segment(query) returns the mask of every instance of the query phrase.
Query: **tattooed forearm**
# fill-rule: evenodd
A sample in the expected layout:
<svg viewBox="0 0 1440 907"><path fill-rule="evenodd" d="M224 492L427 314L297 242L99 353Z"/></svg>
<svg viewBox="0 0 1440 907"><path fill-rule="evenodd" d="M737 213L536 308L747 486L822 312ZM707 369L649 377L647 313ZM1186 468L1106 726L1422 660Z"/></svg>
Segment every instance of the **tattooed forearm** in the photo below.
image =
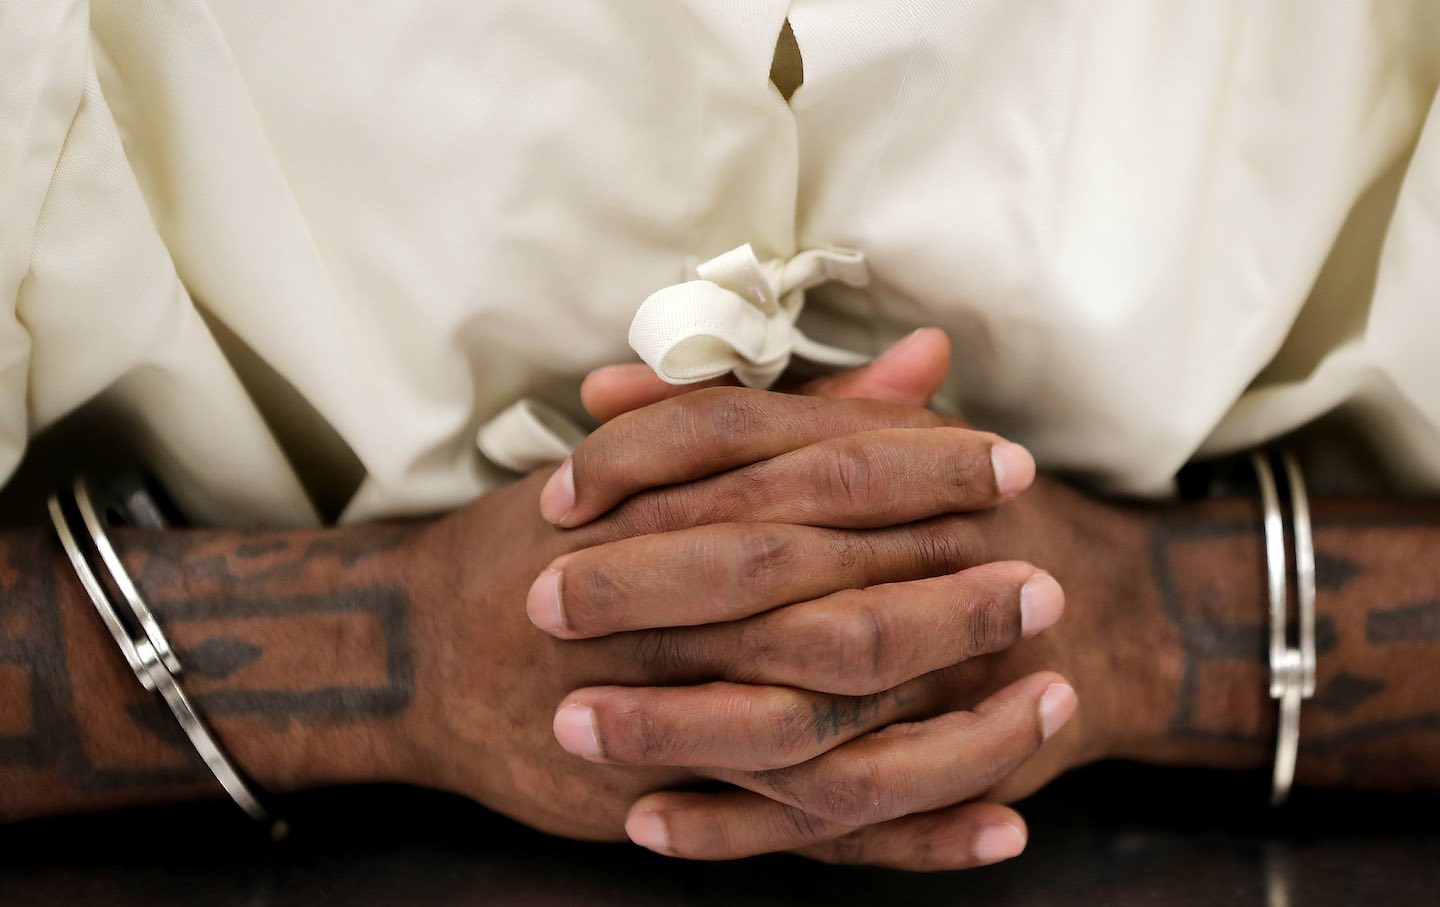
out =
<svg viewBox="0 0 1440 907"><path fill-rule="evenodd" d="M181 650L179 654L188 672L212 679L224 679L258 661L264 653L263 648L247 641L224 635L217 635L208 638L191 647Z"/></svg>
<svg viewBox="0 0 1440 907"><path fill-rule="evenodd" d="M159 600L156 612L175 637L200 640L184 650L187 669L209 680L230 682L222 686L197 683L196 704L207 714L227 713L260 715L274 722L345 721L393 714L405 707L413 696L413 669L409 641L406 593L395 586L347 591L345 595L280 596L259 602L244 596L232 599ZM262 635L264 625L280 619L294 625L292 632L305 634L316 646L334 645L348 650L340 665L324 665L318 675L309 657L278 672L289 680L280 687L245 682L245 671L263 673L265 659L280 660L283 654L254 641Z"/></svg>
<svg viewBox="0 0 1440 907"><path fill-rule="evenodd" d="M368 760L385 749L376 741L392 738L415 693L409 594L391 564L411 532L407 527L379 526L354 529L265 534L197 531L115 532L120 554L182 657L186 689L242 766L266 785L287 787L333 778L369 778L378 767ZM134 681L49 534L36 530L0 536L0 818L208 792L213 783L167 711Z"/></svg>
<svg viewBox="0 0 1440 907"><path fill-rule="evenodd" d="M51 768L72 772L83 755L73 708L65 640L59 619L53 575L54 560L38 534L14 534L0 543L0 767Z"/></svg>
<svg viewBox="0 0 1440 907"><path fill-rule="evenodd" d="M1370 643L1379 645L1412 642L1440 641L1440 599L1388 609L1372 611L1366 616L1366 638Z"/></svg>
<svg viewBox="0 0 1440 907"><path fill-rule="evenodd" d="M1389 786L1440 785L1440 558L1440 506L1320 502L1316 507L1318 684L1316 695L1302 708L1301 776L1315 782ZM1263 756L1273 742L1273 705L1265 696L1268 631L1259 516L1230 505L1221 516L1159 521L1151 533L1152 564L1162 613L1180 634L1182 660L1171 736L1243 747Z"/></svg>

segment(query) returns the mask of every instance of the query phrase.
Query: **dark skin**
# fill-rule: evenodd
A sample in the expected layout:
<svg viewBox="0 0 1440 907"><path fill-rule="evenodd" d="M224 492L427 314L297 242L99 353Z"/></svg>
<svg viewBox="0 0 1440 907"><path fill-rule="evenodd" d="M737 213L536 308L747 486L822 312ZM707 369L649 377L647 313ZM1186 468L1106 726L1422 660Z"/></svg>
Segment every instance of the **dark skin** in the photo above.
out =
<svg viewBox="0 0 1440 907"><path fill-rule="evenodd" d="M770 467L763 480L718 477L629 502L578 529L556 530L538 515L545 475L533 476L434 523L278 533L203 531L121 534L121 553L190 666L186 683L237 761L264 787L286 791L350 780L398 780L456 791L546 830L577 837L617 839L628 816L656 815L669 833L664 851L702 859L792 849L823 859L941 869L982 863L981 832L1020 821L999 803L1024 795L1068 767L1105 756L1251 769L1267 763L1274 708L1264 697L1262 569L1256 505L1243 499L1150 510L1099 502L1047 479L1004 505L979 453L965 460L974 499L943 501L944 513L910 512L897 487L835 499L858 509L783 511L796 494L738 498L740 488L781 489L815 471ZM207 780L123 665L53 542L38 531L13 533L0 542L0 679L0 813L12 818L212 794ZM1437 737L1440 573L1422 554L1440 543L1440 510L1433 506L1320 502L1316 544L1325 559L1320 690L1302 722L1301 781L1396 788L1440 783ZM538 631L523 611L527 588L560 557L564 582L595 591L605 564L624 564L617 577L694 547L694 535L718 525L741 535L767 534L738 569L710 575L753 578L797 573L765 570L766 552L794 555L841 588L784 589L779 603L773 582L663 610L639 595L615 595L604 608L567 593L563 640ZM851 646L803 648L805 628L848 626L861 587L888 611L938 601ZM1068 592L1067 616L1054 627L1025 636L1016 599L1042 565ZM591 706L600 752L585 760L560 749L551 726L559 705ZM1038 703L1064 677L1085 705L1048 740ZM922 462L920 436L869 437L863 449L895 451L889 462ZM591 470L579 454L574 475L581 498L626 470ZM637 589L696 571L689 561L648 573ZM675 791L702 777L735 785L721 794ZM856 435L853 414L819 432L823 439ZM696 712L728 730L696 742ZM662 619L695 627L649 630ZM595 463L624 463L601 448ZM925 649L932 636L957 647Z"/></svg>
<svg viewBox="0 0 1440 907"><path fill-rule="evenodd" d="M952 496L904 504L916 518L956 508L993 506L1014 493L1001 491L989 471L994 437L941 426L931 414L896 407L803 403L813 418L796 423L820 442L795 441L794 461L762 460L770 481L762 492L752 476L732 472L705 482L639 495L584 530L560 531L539 517L540 475L495 494L449 518L424 527L390 551L349 529L298 536L199 533L123 534L119 542L163 622L184 625L187 617L255 615L255 626L279 626L282 612L295 618L296 645L332 638L372 640L368 657L335 656L336 665L385 665L385 673L337 692L322 693L335 683L316 680L322 701L302 703L285 687L262 687L263 695L212 695L205 677L222 673L203 661L213 650L267 651L262 643L242 637L178 644L196 664L198 703L220 724L228 710L258 709L267 720L346 721L362 706L388 709L377 717L403 714L408 725L387 735L406 744L398 756L387 749L386 764L419 762L431 783L466 790L491 805L545 828L587 837L609 834L642 790L697 774L585 766L558 749L543 721L567 691L597 682L677 684L716 678L747 684L747 666L775 646L771 633L753 631L778 616L798 614L816 628L844 629L844 602L806 602L803 613L784 608L743 622L622 634L591 642L558 642L537 632L522 611L525 589L548 563L565 554L667 530L693 549L692 536L719 520L751 489L747 511L778 533L803 508L821 520L875 523L867 509L837 486L823 498L793 493L812 479L813 460L848 430L909 421L932 426L877 441L915 464L933 456L934 465L965 474ZM983 611L981 649L957 636L955 655L932 651L924 663L896 666L888 676L862 680L878 692L953 659L1002 647L1019 635L1019 588L1038 571L1023 564L1008 569L952 582L969 592L951 606L960 621L969 610ZM1054 677L1042 674L989 705L994 733L974 745L974 758L998 766L1019 765L1041 742L1038 700ZM804 717L844 702L845 665L794 659L788 667ZM792 799L818 810L836 809L828 783L838 770L811 777L796 771ZM856 562L875 577L907 578L921 567L893 549ZM533 789L541 781L573 784L567 799ZM593 815L576 804L602 795L611 815ZM473 788L513 771L535 772L481 792ZM820 558L854 537L828 530ZM773 415L800 399L760 394ZM838 577L808 591L805 598L845 588ZM971 780L948 797L965 800L984 789ZM326 649L322 644L302 662L312 676ZM316 594L337 587L349 592L337 602ZM899 745L885 747L892 757L913 761ZM743 557L755 546L714 549ZM735 721L735 741L755 726ZM475 745L459 765L457 743ZM817 753L845 742L837 732ZM936 429L955 443L936 447ZM328 695L347 707L338 710L322 700ZM375 581L353 585L358 573ZM325 764L323 753L305 767Z"/></svg>

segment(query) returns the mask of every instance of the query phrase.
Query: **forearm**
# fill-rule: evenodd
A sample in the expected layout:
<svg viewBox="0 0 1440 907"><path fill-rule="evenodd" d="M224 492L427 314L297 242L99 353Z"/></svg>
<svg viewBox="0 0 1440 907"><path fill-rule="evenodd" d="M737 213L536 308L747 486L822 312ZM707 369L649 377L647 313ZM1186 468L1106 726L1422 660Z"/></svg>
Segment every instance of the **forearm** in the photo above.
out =
<svg viewBox="0 0 1440 907"><path fill-rule="evenodd" d="M408 593L395 578L394 552L404 536L392 527L303 532L124 531L114 534L123 559L177 649L186 670L181 682L237 765L266 790L291 790L330 782L396 779L406 770L407 748L399 731L414 691ZM35 529L0 535L0 819L102 808L126 804L222 795L166 708L133 677L54 539Z"/></svg>
<svg viewBox="0 0 1440 907"><path fill-rule="evenodd" d="M1302 707L1299 776L1301 783L1391 788L1440 787L1440 505L1321 500L1316 504L1318 692ZM1187 505L1148 522L1151 631L1160 704L1149 721L1133 727L1119 754L1159 762L1259 768L1272 759L1277 707L1267 696L1268 679L1265 568L1258 504L1236 500Z"/></svg>

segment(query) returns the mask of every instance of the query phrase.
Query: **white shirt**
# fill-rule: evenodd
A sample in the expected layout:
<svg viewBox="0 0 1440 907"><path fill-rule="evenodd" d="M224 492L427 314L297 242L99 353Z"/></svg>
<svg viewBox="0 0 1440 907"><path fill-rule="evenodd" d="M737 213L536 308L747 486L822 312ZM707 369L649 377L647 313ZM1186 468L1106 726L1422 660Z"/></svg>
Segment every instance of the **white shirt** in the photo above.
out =
<svg viewBox="0 0 1440 907"><path fill-rule="evenodd" d="M506 478L475 449L477 429L520 398L536 398L578 418L578 382L592 367L635 359L626 336L642 300L696 277L699 264L745 244L777 268L806 250L846 250L864 256L864 286L828 282L806 292L799 324L812 341L871 355L918 325L943 326L957 343L957 363L941 396L977 422L1030 446L1041 463L1111 491L1162 495L1187 460L1248 447L1311 424L1300 445L1319 464L1338 431L1375 455L1378 470L1331 469L1332 485L1440 492L1440 7L1422 0L1371 3L938 0L458 0L266 2L251 0L0 0L0 475L13 471L32 436L83 407L124 428L94 442L132 445L191 512L205 522L284 525L426 513L456 506ZM803 58L804 82L788 104L768 79L777 36L788 14Z"/></svg>

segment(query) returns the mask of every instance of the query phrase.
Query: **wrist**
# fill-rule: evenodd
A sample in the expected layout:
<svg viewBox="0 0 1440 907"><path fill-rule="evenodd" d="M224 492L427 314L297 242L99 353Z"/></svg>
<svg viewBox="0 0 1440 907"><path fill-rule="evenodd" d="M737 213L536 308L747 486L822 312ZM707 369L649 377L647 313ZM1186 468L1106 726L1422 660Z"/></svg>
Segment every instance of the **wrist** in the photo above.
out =
<svg viewBox="0 0 1440 907"><path fill-rule="evenodd" d="M516 767L514 755L534 716L524 709L523 689L536 684L518 683L518 677L555 677L553 667L537 662L535 649L516 637L541 636L526 619L523 600L511 608L492 591L512 585L503 571L514 566L494 550L493 538L475 533L473 519L491 505L489 495L469 507L435 521L418 530L396 558L400 582L412 602L410 633L415 647L413 702L405 717L403 751L408 783L462 794L491 809L515 815L509 773ZM564 693L556 691L555 704Z"/></svg>
<svg viewBox="0 0 1440 907"><path fill-rule="evenodd" d="M1274 711L1268 698L1263 630L1266 610L1260 515L1256 503L1246 499L1208 501L1135 513L1143 535L1143 564L1134 569L1132 604L1121 625L1109 629L1108 638L1121 641L1113 682L1118 694L1107 741L1108 756L1139 761L1239 769L1263 766L1273 732Z"/></svg>
<svg viewBox="0 0 1440 907"><path fill-rule="evenodd" d="M409 600L401 584L391 527L356 528L261 534L206 531L126 534L126 558L186 666L181 684L238 767L266 791L283 792L334 784L408 779L412 770L409 737L402 728L413 689L413 647L408 635Z"/></svg>

